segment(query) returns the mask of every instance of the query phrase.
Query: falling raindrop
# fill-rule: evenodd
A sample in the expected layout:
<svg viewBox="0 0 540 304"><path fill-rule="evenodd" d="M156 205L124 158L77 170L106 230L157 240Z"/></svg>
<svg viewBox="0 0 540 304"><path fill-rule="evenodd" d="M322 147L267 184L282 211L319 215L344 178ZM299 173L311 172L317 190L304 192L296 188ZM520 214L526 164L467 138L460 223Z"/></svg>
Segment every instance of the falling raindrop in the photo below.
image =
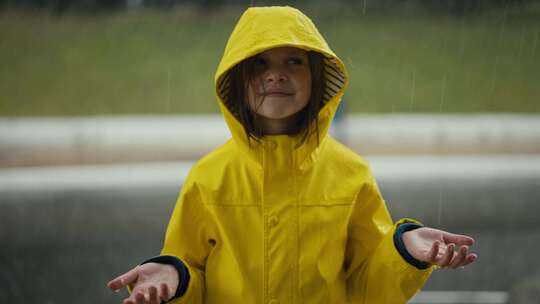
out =
<svg viewBox="0 0 540 304"><path fill-rule="evenodd" d="M439 105L439 113L442 112L442 108L445 101L446 94L447 78L447 73L445 73L443 79L442 83L440 100Z"/></svg>
<svg viewBox="0 0 540 304"><path fill-rule="evenodd" d="M365 17L366 12L367 0L364 0L363 2L362 13Z"/></svg>
<svg viewBox="0 0 540 304"><path fill-rule="evenodd" d="M503 18L501 26L501 29L499 30L498 45L499 46L500 46L503 38L503 36L505 33L507 16L508 8L508 4L506 4L505 7L503 14Z"/></svg>
<svg viewBox="0 0 540 304"><path fill-rule="evenodd" d="M506 22L507 10L508 6L506 5L504 10L502 23L499 31L498 40L496 46L498 50L502 45L503 39L505 32L506 26ZM496 77L497 70L497 66L499 59L499 55L497 52L494 65L494 74ZM492 80L493 83L495 80L495 76Z"/></svg>
<svg viewBox="0 0 540 304"><path fill-rule="evenodd" d="M443 210L442 201L442 191L443 190L439 189L438 210L437 223L438 227L439 226L441 225L442 219L442 208Z"/></svg>
<svg viewBox="0 0 540 304"><path fill-rule="evenodd" d="M412 81L411 96L409 106L409 111L411 111L415 100L416 76L416 69L413 69L412 76Z"/></svg>
<svg viewBox="0 0 540 304"><path fill-rule="evenodd" d="M171 109L171 70L169 66L167 69L167 102L166 107L167 113L170 113Z"/></svg>
<svg viewBox="0 0 540 304"><path fill-rule="evenodd" d="M497 68L499 61L499 54L496 54L495 60L494 61L492 75L490 89L490 95L493 96L495 90L497 78L498 69Z"/></svg>
<svg viewBox="0 0 540 304"><path fill-rule="evenodd" d="M354 70L355 68L353 61L351 57L347 57L347 64L350 70Z"/></svg>
<svg viewBox="0 0 540 304"><path fill-rule="evenodd" d="M527 26L523 25L523 26L521 29L521 35L519 38L519 49L517 57L517 60L518 64L521 59L521 53L523 50L523 45L525 42L525 31L527 30Z"/></svg>
<svg viewBox="0 0 540 304"><path fill-rule="evenodd" d="M465 30L464 17L460 22L460 38L459 51L460 59L464 58L463 57L464 52L465 48Z"/></svg>
<svg viewBox="0 0 540 304"><path fill-rule="evenodd" d="M535 37L533 43L532 49L533 59L536 55L536 50L538 43L538 39L540 30L540 26L538 24L535 29Z"/></svg>

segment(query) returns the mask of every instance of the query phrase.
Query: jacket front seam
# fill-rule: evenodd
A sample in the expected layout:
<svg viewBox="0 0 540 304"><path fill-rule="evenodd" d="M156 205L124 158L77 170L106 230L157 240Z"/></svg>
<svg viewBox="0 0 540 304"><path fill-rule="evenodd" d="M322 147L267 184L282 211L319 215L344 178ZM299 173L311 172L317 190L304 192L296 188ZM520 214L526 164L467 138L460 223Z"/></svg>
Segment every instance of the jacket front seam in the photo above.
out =
<svg viewBox="0 0 540 304"><path fill-rule="evenodd" d="M296 235L296 256L294 272L295 274L295 279L294 281L296 285L293 291L296 296L296 301L291 303L301 303L300 278L300 263L299 265L300 257L299 251L300 249L300 215L299 211L300 195L298 189L298 170L294 169L292 173L294 191L296 198L295 211L296 211L295 215ZM296 168L297 160L294 153L293 156L293 168Z"/></svg>
<svg viewBox="0 0 540 304"><path fill-rule="evenodd" d="M268 207L266 203L265 192L265 183L267 179L266 158L266 149L262 149L260 150L262 154L262 160L263 176L261 188L262 188L262 193L261 198L262 202L263 222L263 249L264 253L263 255L264 259L263 266L263 299L262 303L265 304L268 298L268 283L269 278L268 255L268 250L267 215L267 209Z"/></svg>

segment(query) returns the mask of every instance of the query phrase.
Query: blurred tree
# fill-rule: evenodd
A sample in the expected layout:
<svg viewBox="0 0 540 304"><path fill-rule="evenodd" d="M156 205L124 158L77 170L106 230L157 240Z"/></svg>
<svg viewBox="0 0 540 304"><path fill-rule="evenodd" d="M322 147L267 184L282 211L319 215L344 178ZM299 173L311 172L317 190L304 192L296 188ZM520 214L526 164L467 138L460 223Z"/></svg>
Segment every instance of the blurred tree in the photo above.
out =
<svg viewBox="0 0 540 304"><path fill-rule="evenodd" d="M57 0L55 5L54 6L53 11L56 15L60 15L64 14L68 10L70 6L72 1L70 0Z"/></svg>
<svg viewBox="0 0 540 304"><path fill-rule="evenodd" d="M13 7L28 8L49 9L57 15L61 15L70 9L82 11L98 11L114 9L125 8L126 6L126 0L0 0L2 5L0 7Z"/></svg>
<svg viewBox="0 0 540 304"><path fill-rule="evenodd" d="M52 10L56 15L61 15L70 10L77 11L84 11L97 12L115 9L123 9L129 7L128 3L137 2L137 6L146 6L162 8L170 8L176 5L182 5L189 4L199 7L202 12L212 12L226 5L279 5L288 4L310 6L318 6L323 7L330 4L330 2L321 0L299 0L291 3L291 1L267 0L247 1L249 0L0 0L0 9L10 7L35 8ZM380 10L392 9L397 4L405 2L415 4L433 13L437 13L450 14L458 16L463 16L478 13L485 9L525 4L532 2L540 2L540 0L364 0L360 1L348 0L336 0L331 2L334 5L341 5L345 7L363 6Z"/></svg>
<svg viewBox="0 0 540 304"><path fill-rule="evenodd" d="M477 14L487 9L499 8L503 8L511 5L515 6L527 4L533 2L540 2L539 0L421 0L422 6L430 12L448 14L460 17ZM415 1L413 0L401 0L404 1Z"/></svg>
<svg viewBox="0 0 540 304"><path fill-rule="evenodd" d="M224 3L227 0L201 0L200 2L199 0L199 5L202 10L206 12L209 11L215 11L219 9Z"/></svg>

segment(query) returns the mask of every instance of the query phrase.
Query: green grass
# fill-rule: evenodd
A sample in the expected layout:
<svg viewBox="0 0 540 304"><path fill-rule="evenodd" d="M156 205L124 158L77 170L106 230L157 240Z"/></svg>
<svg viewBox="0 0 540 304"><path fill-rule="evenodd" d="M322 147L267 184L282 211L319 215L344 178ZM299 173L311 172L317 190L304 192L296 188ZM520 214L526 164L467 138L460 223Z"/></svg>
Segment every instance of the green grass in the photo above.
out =
<svg viewBox="0 0 540 304"><path fill-rule="evenodd" d="M69 15L60 19L41 13L10 11L0 13L0 116L39 115L69 115L177 113L218 112L213 93L213 75L229 34L242 9L233 8L209 15L184 8L168 12L149 10L93 16ZM347 64L351 78L351 85L346 96L351 111L359 112L540 112L540 11L536 8L490 12L480 16L461 18L434 16L403 10L396 13L363 13L361 8L339 8L330 14L306 8L329 43Z"/></svg>

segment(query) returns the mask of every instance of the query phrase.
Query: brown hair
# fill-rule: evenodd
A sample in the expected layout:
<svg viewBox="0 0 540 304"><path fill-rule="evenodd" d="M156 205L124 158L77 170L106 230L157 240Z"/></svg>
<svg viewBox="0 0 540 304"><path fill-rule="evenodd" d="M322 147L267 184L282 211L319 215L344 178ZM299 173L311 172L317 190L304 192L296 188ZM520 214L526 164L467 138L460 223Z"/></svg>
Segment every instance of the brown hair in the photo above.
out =
<svg viewBox="0 0 540 304"><path fill-rule="evenodd" d="M263 135L262 124L258 121L257 116L250 108L246 99L248 85L254 77L254 67L256 55L244 60L233 67L229 72L230 86L226 98L229 110L233 113L243 126L247 136L248 140L253 139L258 142ZM303 134L299 145L303 143L313 131L316 132L317 142L319 142L319 131L317 121L317 117L320 110L324 105L323 97L324 91L324 68L323 55L317 52L309 51L308 54L312 83L311 84L311 95L308 103L298 114L299 118L290 135Z"/></svg>

